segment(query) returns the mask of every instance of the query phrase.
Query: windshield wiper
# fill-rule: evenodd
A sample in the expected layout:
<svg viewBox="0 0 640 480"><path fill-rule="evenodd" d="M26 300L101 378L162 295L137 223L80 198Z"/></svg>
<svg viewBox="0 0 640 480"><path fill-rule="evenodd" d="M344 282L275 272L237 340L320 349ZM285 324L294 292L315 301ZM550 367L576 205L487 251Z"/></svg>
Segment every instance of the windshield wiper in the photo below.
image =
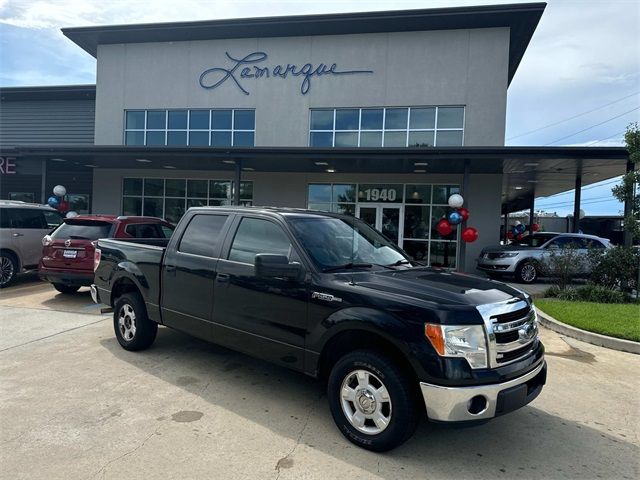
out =
<svg viewBox="0 0 640 480"><path fill-rule="evenodd" d="M385 265L389 267L399 266L405 264L412 264L412 262L406 259L401 259L391 264Z"/></svg>
<svg viewBox="0 0 640 480"><path fill-rule="evenodd" d="M344 269L365 268L370 268L374 265L370 263L360 263L350 262L345 264L329 267L322 269L322 271L326 273Z"/></svg>

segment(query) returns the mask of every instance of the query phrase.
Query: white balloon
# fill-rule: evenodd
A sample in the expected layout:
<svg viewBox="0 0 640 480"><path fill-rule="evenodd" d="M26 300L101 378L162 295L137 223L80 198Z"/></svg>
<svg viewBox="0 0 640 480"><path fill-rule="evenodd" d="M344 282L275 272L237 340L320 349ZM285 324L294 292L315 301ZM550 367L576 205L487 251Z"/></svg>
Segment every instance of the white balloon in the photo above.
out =
<svg viewBox="0 0 640 480"><path fill-rule="evenodd" d="M520 221L516 221L515 224L516 226L521 224L521 222Z"/></svg>
<svg viewBox="0 0 640 480"><path fill-rule="evenodd" d="M448 201L448 205L452 208L459 208L463 206L464 202L464 200L462 196L458 194L453 194L449 197Z"/></svg>
<svg viewBox="0 0 640 480"><path fill-rule="evenodd" d="M62 197L66 195L66 189L64 186L60 185L56 185L53 189L54 196L55 195L59 197Z"/></svg>
<svg viewBox="0 0 640 480"><path fill-rule="evenodd" d="M70 211L66 213L66 218L73 218L78 216L78 213L74 211Z"/></svg>
<svg viewBox="0 0 640 480"><path fill-rule="evenodd" d="M582 209L580 209L579 212L579 218L581 219L585 217L585 211Z"/></svg>

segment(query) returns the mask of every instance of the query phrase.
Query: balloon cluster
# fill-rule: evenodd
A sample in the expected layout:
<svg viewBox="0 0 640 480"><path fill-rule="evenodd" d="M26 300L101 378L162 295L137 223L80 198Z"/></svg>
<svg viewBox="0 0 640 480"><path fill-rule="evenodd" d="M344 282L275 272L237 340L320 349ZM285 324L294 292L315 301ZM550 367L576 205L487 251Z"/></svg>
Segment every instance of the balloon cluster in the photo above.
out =
<svg viewBox="0 0 640 480"><path fill-rule="evenodd" d="M516 239L518 240L522 239L523 235L526 230L526 226L519 221L516 221L514 226L507 233L507 238L510 240ZM536 232L540 230L539 224L533 223L530 227L530 233Z"/></svg>
<svg viewBox="0 0 640 480"><path fill-rule="evenodd" d="M47 203L51 207L56 209L67 217L72 218L78 215L77 212L69 211L69 204L65 197L67 193L66 188L61 185L56 185L53 189L53 193L54 195L48 198Z"/></svg>
<svg viewBox="0 0 640 480"><path fill-rule="evenodd" d="M467 221L469 217L470 213L467 209L462 207L464 200L462 196L458 194L452 194L448 200L448 205L454 210L445 218L443 218L437 222L436 229L441 236L446 237L452 234L455 226ZM478 239L478 230L472 227L467 227L462 230L461 236L462 240L470 244Z"/></svg>

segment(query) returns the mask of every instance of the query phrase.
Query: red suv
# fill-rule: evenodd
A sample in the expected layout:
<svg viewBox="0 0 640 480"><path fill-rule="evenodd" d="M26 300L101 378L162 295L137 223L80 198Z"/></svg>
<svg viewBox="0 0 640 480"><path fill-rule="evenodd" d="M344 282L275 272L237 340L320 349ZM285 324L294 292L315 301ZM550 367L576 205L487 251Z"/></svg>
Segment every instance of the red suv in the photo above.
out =
<svg viewBox="0 0 640 480"><path fill-rule="evenodd" d="M67 294L76 292L81 286L88 286L93 283L94 273L94 258L95 248L93 242L100 238L116 238L120 239L135 238L169 238L174 230L173 225L159 218L153 217L97 215L85 215L65 219L63 223L49 235L45 236L42 241L43 245L42 256L39 263L38 271L40 278L53 284L54 288L60 292Z"/></svg>

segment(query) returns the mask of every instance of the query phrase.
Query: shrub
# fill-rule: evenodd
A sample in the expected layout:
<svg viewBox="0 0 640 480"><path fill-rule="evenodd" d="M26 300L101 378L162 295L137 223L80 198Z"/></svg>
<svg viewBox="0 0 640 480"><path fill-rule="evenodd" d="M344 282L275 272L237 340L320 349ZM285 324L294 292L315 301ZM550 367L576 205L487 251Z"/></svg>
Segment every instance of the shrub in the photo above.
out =
<svg viewBox="0 0 640 480"><path fill-rule="evenodd" d="M577 248L571 246L562 248L549 250L549 255L540 265L543 272L546 276L555 277L555 281L560 290L564 290L581 271L583 259Z"/></svg>
<svg viewBox="0 0 640 480"><path fill-rule="evenodd" d="M598 285L589 284L575 288L571 287L561 288L557 285L551 286L545 293L545 297L555 298L566 301L582 301L600 303L625 303L633 301L630 297L623 292Z"/></svg>
<svg viewBox="0 0 640 480"><path fill-rule="evenodd" d="M598 285L586 285L575 289L579 300L600 303L625 303L631 300L624 292L608 288Z"/></svg>
<svg viewBox="0 0 640 480"><path fill-rule="evenodd" d="M627 290L632 290L636 285L638 277L638 270L640 267L640 251L627 247L618 246L604 251L600 250L593 250L590 252L589 259L591 269L590 282L594 284L612 289L618 287Z"/></svg>

